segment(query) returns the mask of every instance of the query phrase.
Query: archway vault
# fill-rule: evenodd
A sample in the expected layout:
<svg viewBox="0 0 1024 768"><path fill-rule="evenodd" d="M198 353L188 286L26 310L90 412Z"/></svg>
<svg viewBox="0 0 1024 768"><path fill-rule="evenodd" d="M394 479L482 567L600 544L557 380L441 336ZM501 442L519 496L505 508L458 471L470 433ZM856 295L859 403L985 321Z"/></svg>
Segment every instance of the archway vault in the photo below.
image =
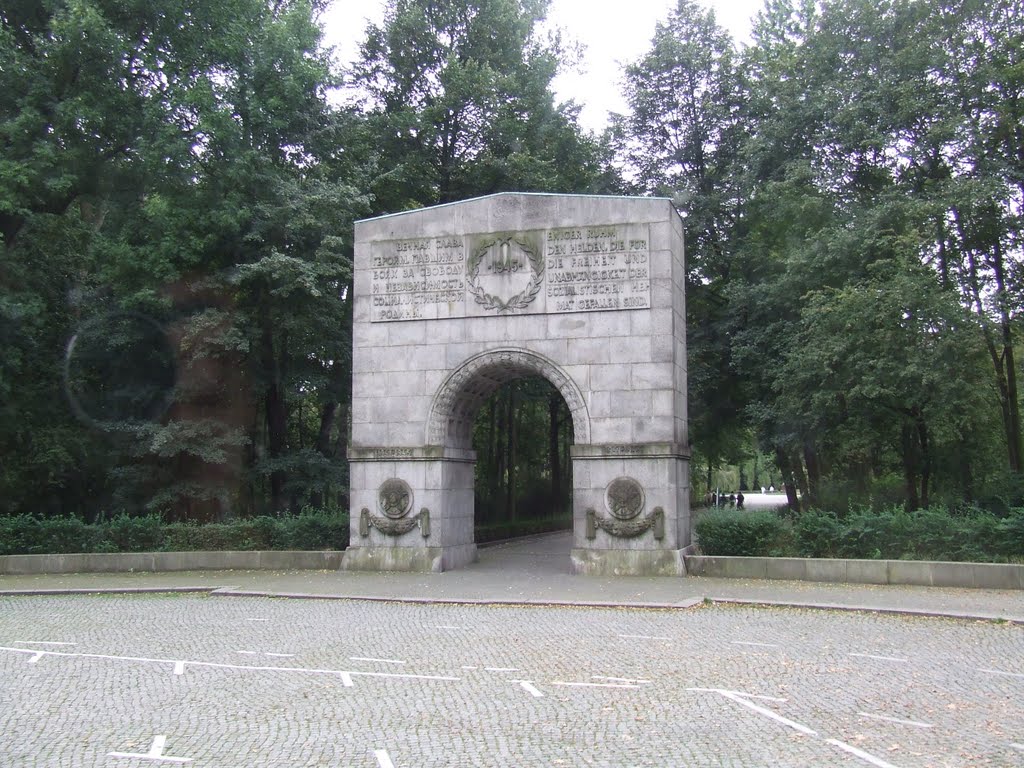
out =
<svg viewBox="0 0 1024 768"><path fill-rule="evenodd" d="M434 396L427 421L425 441L427 445L440 445L463 449L471 448L473 422L477 412L490 395L507 382L524 376L537 375L543 377L559 391L572 415L574 442L578 445L590 444L590 420L584 395L575 381L554 362L542 355L524 348L507 347L490 350L471 356L449 374L441 384Z"/></svg>

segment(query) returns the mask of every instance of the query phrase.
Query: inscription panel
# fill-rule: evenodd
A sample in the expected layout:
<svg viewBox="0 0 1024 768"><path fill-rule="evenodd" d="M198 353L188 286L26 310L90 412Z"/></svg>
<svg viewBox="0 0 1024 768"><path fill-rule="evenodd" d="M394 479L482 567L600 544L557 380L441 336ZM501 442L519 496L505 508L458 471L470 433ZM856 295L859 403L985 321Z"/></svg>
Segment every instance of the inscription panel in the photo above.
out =
<svg viewBox="0 0 1024 768"><path fill-rule="evenodd" d="M458 318L475 315L560 313L649 308L650 302L649 225L618 224L503 233L477 234L373 242L371 246L371 322L423 319Z"/></svg>
<svg viewBox="0 0 1024 768"><path fill-rule="evenodd" d="M373 243L371 252L372 272L371 277L372 321L449 318L465 316L466 290L466 257L465 240L462 236L388 241Z"/></svg>

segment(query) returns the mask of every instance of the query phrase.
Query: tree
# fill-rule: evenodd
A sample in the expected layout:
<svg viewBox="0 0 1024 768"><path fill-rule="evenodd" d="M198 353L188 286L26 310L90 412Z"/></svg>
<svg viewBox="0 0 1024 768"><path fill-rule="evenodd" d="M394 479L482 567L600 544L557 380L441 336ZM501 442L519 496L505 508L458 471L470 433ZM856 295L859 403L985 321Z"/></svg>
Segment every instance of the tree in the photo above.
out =
<svg viewBox="0 0 1024 768"><path fill-rule="evenodd" d="M360 100L368 99L368 116L379 143L379 173L372 186L378 211L395 210L446 202L504 190L594 192L600 175L598 146L582 134L577 124L578 108L571 104L556 105L550 88L564 52L558 37L544 40L538 28L546 13L548 0L457 0L441 3L424 0L390 0L381 26L370 26L350 82Z"/></svg>
<svg viewBox="0 0 1024 768"><path fill-rule="evenodd" d="M941 290L935 275L915 262L876 262L868 279L808 295L798 331L782 363L776 387L781 406L806 422L831 433L851 430L871 457L884 442L899 459L906 486L906 505L911 510L929 505L937 454L945 447L959 447L980 406L980 349L977 326L949 293Z"/></svg>
<svg viewBox="0 0 1024 768"><path fill-rule="evenodd" d="M684 216L687 265L688 372L691 410L690 433L710 471L724 458L739 458L743 436L737 422L743 404L729 350L726 321L735 234L742 217L743 179L736 161L744 134L745 91L737 65L735 47L728 33L716 23L714 14L691 0L680 0L664 22L658 24L648 52L625 69L625 91L630 113L614 117L612 133L625 176L631 180L630 191L673 197Z"/></svg>
<svg viewBox="0 0 1024 768"><path fill-rule="evenodd" d="M0 427L4 455L21 455L43 435L55 435L60 444L4 477L6 498L13 509L29 509L40 474L75 498L60 500L55 509L154 509L179 517L208 517L262 509L278 510L320 497L345 474L330 434L344 430L335 417L345 396L350 258L350 221L367 200L355 187L364 159L345 148L362 140L359 116L329 110L324 91L334 80L315 19L319 4L297 0L178 0L170 4L69 0L40 6L18 3L0 12L0 144L0 227L4 237L0 331L22 351L1 365L0 386L14 395ZM100 430L51 411L61 389L61 351L74 329L139 315L166 331L177 376L172 407L157 419L107 421ZM307 414L321 410L316 440L307 440ZM94 364L89 374L96 387L105 383ZM31 387L15 387L17 379L39 382Z"/></svg>

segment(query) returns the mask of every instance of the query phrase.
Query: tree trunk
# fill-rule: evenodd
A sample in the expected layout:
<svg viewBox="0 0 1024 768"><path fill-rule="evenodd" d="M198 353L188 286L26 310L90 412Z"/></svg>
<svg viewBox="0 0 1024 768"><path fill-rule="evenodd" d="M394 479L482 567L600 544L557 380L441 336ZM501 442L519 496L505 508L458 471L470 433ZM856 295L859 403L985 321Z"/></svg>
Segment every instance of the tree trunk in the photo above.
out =
<svg viewBox="0 0 1024 768"><path fill-rule="evenodd" d="M776 454L776 462L778 466L786 493L789 507L795 513L799 514L801 509L794 478L791 462L786 452L781 447L776 446L775 450Z"/></svg>
<svg viewBox="0 0 1024 768"><path fill-rule="evenodd" d="M275 353L273 331L269 310L263 305L260 314L261 324L260 361L267 383L265 395L265 407L269 455L271 459L277 459L285 452L287 440L287 412L279 362ZM278 513L282 511L285 503L284 490L286 475L283 470L276 469L270 473L270 505L273 512Z"/></svg>
<svg viewBox="0 0 1024 768"><path fill-rule="evenodd" d="M561 404L561 396L553 392L548 398L549 426L549 445L548 449L551 474L550 492L551 496L551 507L550 512L553 516L560 506L561 486L562 487L559 436L559 415Z"/></svg>
<svg viewBox="0 0 1024 768"><path fill-rule="evenodd" d="M809 439L804 441L803 452L803 456L807 471L807 492L805 498L805 506L809 507L817 504L819 500L821 471L819 458L813 441Z"/></svg>
<svg viewBox="0 0 1024 768"><path fill-rule="evenodd" d="M906 501L905 505L908 512L920 508L920 498L918 493L916 449L912 426L908 423L903 423L901 430L902 461L904 470Z"/></svg>
<svg viewBox="0 0 1024 768"><path fill-rule="evenodd" d="M338 402L326 402L321 410L320 423L317 437L315 443L315 447L318 452L327 457L330 457L331 445L330 436L338 406Z"/></svg>
<svg viewBox="0 0 1024 768"><path fill-rule="evenodd" d="M1017 472L1024 471L1024 465L1020 413L1012 328L1005 274L1005 267L1001 243L997 242L994 247L992 265L996 281L996 297L999 314L999 324L1001 347L1001 363L1005 372L1007 416L1006 427L1010 471Z"/></svg>
<svg viewBox="0 0 1024 768"><path fill-rule="evenodd" d="M798 452L794 452L791 457L791 468L794 474L795 481L802 500L801 509L807 510L811 503L811 494L806 473L804 469L803 462Z"/></svg>
<svg viewBox="0 0 1024 768"><path fill-rule="evenodd" d="M516 520L515 502L516 448L515 444L516 438L514 400L514 388L510 385L507 390L507 399L506 422L508 426L506 437L506 471L507 475L506 496L506 512L508 520Z"/></svg>
<svg viewBox="0 0 1024 768"><path fill-rule="evenodd" d="M1021 472L1024 468L1022 456L1021 427L1011 325L1007 306L1001 249L997 246L993 261L996 273L997 297L1000 307L1000 324L1001 340L998 349L991 322L985 309L975 252L969 248L964 249L968 262L968 288L972 306L981 326L986 345L994 370L1006 442L1009 468L1012 472ZM967 242L959 209L954 207L953 212L961 240Z"/></svg>
<svg viewBox="0 0 1024 768"><path fill-rule="evenodd" d="M923 418L919 414L916 421L917 433L921 454L921 507L926 509L929 505L929 493L931 466L931 459L928 428Z"/></svg>
<svg viewBox="0 0 1024 768"><path fill-rule="evenodd" d="M486 468L485 476L489 480L488 485L493 484L494 479L498 477L497 466L498 439L498 430L497 397L491 397L490 400L488 418L489 426L485 468ZM489 491L488 495L493 502L493 493Z"/></svg>

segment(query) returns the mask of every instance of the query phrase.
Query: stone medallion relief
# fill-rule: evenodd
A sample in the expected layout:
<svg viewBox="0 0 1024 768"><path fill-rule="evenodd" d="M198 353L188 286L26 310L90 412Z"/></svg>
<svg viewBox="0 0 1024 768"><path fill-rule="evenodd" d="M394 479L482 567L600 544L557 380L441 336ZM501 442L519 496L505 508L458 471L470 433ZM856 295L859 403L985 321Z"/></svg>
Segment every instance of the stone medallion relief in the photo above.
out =
<svg viewBox="0 0 1024 768"><path fill-rule="evenodd" d="M398 478L392 478L383 482L378 490L377 499L378 508L383 513L383 517L371 514L370 510L364 506L360 513L360 535L365 538L369 536L371 527L389 536L402 536L418 526L424 538L430 537L429 510L424 506L417 515L408 516L413 504L413 493L408 483Z"/></svg>
<svg viewBox="0 0 1024 768"><path fill-rule="evenodd" d="M655 507L650 514L641 517L645 502L645 494L642 485L632 477L618 477L611 481L605 490L605 505L611 517L600 516L594 508L586 509L586 537L591 540L596 538L597 530L601 530L617 538L634 538L652 529L655 540L664 539L664 511L662 507Z"/></svg>

